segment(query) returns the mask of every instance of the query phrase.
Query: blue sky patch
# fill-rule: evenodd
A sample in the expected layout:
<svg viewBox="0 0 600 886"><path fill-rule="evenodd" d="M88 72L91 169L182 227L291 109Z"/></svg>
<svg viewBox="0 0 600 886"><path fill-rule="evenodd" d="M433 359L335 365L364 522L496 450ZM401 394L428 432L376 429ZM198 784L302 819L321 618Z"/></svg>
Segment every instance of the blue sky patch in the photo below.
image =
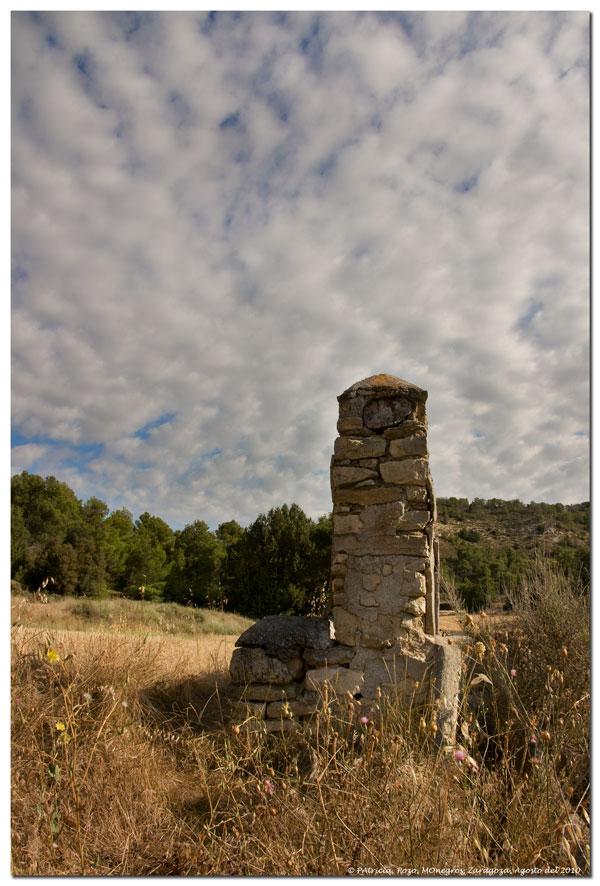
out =
<svg viewBox="0 0 600 886"><path fill-rule="evenodd" d="M222 119L219 125L219 129L223 130L232 129L240 129L242 125L241 120L241 114L239 110L238 111L231 113Z"/></svg>
<svg viewBox="0 0 600 886"><path fill-rule="evenodd" d="M532 301L523 316L519 318L517 325L520 330L525 332L530 329L536 317L543 311L544 303L540 301Z"/></svg>
<svg viewBox="0 0 600 886"><path fill-rule="evenodd" d="M466 193L472 190L478 185L479 175L474 175L466 178L456 185L455 184L454 191L457 193Z"/></svg>
<svg viewBox="0 0 600 886"><path fill-rule="evenodd" d="M172 422L176 416L176 412L169 413L166 413L160 416L156 419L149 422L134 432L132 436L145 440L147 440L153 430L164 425Z"/></svg>

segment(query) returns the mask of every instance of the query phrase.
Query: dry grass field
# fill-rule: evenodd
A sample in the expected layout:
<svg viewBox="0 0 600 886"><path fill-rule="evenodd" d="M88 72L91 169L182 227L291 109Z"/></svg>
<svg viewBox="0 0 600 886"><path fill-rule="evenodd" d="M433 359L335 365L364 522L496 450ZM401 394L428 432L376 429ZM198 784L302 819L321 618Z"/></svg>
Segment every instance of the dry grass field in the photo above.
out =
<svg viewBox="0 0 600 886"><path fill-rule="evenodd" d="M351 700L338 712L325 711L300 732L275 736L226 724L227 665L236 634L121 633L108 626L85 631L35 625L20 612L13 630L12 758L13 868L14 875L338 875L367 873L524 871L544 873L589 873L589 644L587 599L549 568L541 566L524 589L509 625L484 617L467 626L466 680L472 707L463 711L456 747L437 747L431 708L402 710L383 700L378 722L360 723L360 704Z"/></svg>

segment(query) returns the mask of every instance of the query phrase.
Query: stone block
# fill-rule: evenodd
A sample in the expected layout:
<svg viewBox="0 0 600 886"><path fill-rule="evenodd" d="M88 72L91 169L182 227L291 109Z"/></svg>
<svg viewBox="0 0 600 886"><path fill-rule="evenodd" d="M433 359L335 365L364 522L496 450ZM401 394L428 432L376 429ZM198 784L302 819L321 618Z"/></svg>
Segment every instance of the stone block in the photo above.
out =
<svg viewBox="0 0 600 886"><path fill-rule="evenodd" d="M363 426L362 417L347 416L349 417L340 418L337 423L337 429L340 434L361 434L359 433L367 434L372 433Z"/></svg>
<svg viewBox="0 0 600 886"><path fill-rule="evenodd" d="M377 472L371 469L358 467L351 467L337 466L332 468L331 473L331 482L334 489L341 486L345 486L367 480L373 480L379 476ZM337 499L334 493L334 500L338 500Z"/></svg>
<svg viewBox="0 0 600 886"><path fill-rule="evenodd" d="M424 509L409 509L411 510L406 510L398 522L398 528L408 531L413 531L424 528L431 521L431 515L429 511Z"/></svg>
<svg viewBox="0 0 600 886"><path fill-rule="evenodd" d="M383 456L386 450L386 440L382 438L373 436L367 437L352 437L346 436L338 437L335 441L334 448L335 458L355 460L353 459L376 458Z"/></svg>
<svg viewBox="0 0 600 886"><path fill-rule="evenodd" d="M232 704L231 709L231 716L233 720L263 719L267 706L266 702L237 701Z"/></svg>
<svg viewBox="0 0 600 886"><path fill-rule="evenodd" d="M294 733L298 731L300 727L297 721L290 719L273 719L269 720L265 720L262 725L263 729L268 733Z"/></svg>
<svg viewBox="0 0 600 886"><path fill-rule="evenodd" d="M427 456L427 442L425 437L407 437L402 439L397 439L390 441L389 448L389 455L393 458L403 458L413 456Z"/></svg>
<svg viewBox="0 0 600 886"><path fill-rule="evenodd" d="M351 646L345 646L341 645L335 645L326 651L305 649L303 658L306 664L313 668L319 668L328 666L335 666L348 664L355 653L355 648Z"/></svg>
<svg viewBox="0 0 600 886"><path fill-rule="evenodd" d="M337 695L342 695L348 692L355 694L360 691L364 681L362 672L343 667L325 667L307 671L305 681L306 687L310 690L322 691L327 684L334 690Z"/></svg>
<svg viewBox="0 0 600 886"><path fill-rule="evenodd" d="M427 425L424 423L412 420L408 420L397 426L384 430L383 434L386 439L390 440L416 436L425 436L427 432Z"/></svg>
<svg viewBox="0 0 600 886"><path fill-rule="evenodd" d="M370 624L363 621L361 625L360 638L360 644L370 648L381 649L383 644L389 642L393 643L406 635L407 631L419 630L419 626L415 622L416 620L407 614L388 614L378 613L377 620Z"/></svg>
<svg viewBox="0 0 600 886"><path fill-rule="evenodd" d="M426 605L424 595L419 597L409 598L403 598L402 611L415 616L421 616L425 614Z"/></svg>
<svg viewBox="0 0 600 886"><path fill-rule="evenodd" d="M380 555L385 556L398 556L402 555L428 557L429 549L427 537L424 533L402 533L397 536L373 536L361 534L357 536L349 535L334 537L333 542L334 548L358 556Z"/></svg>
<svg viewBox="0 0 600 886"><path fill-rule="evenodd" d="M403 489L407 501L411 503L425 503L429 501L429 494L426 487L414 486L408 486Z"/></svg>
<svg viewBox="0 0 600 886"><path fill-rule="evenodd" d="M426 461L419 459L410 458L399 461L391 461L381 462L379 469L382 477L385 482L401 485L418 485L425 486L428 478L428 470Z"/></svg>
<svg viewBox="0 0 600 886"><path fill-rule="evenodd" d="M301 677L303 673L303 664L301 658L295 656L285 661L268 655L263 649L242 647L234 650L230 664L230 674L232 682L243 684L288 684Z"/></svg>
<svg viewBox="0 0 600 886"><path fill-rule="evenodd" d="M381 485L373 485L366 488L352 487L339 489L335 493L335 502L341 504L343 503L361 505L380 504L404 500L408 491L398 487L388 487Z"/></svg>
<svg viewBox="0 0 600 886"><path fill-rule="evenodd" d="M348 646L356 646L358 627L358 618L341 607L333 606L333 620L335 631L335 638L338 643Z"/></svg>
<svg viewBox="0 0 600 886"><path fill-rule="evenodd" d="M350 533L355 534L360 532L362 528L362 522L360 516L356 514L342 515L334 514L333 521L333 532L343 534Z"/></svg>
<svg viewBox="0 0 600 886"><path fill-rule="evenodd" d="M241 701L271 701L288 699L292 699L296 696L298 687L297 683L283 685L261 684L252 684L242 687L237 697Z"/></svg>
<svg viewBox="0 0 600 886"><path fill-rule="evenodd" d="M351 668L364 672L365 678L365 685L369 684L389 685L402 682L408 678L412 681L419 681L423 679L431 666L432 658L432 650L428 645L408 646L403 648L402 644L397 644L391 648L382 650L363 648L357 651L351 662Z"/></svg>
<svg viewBox="0 0 600 886"><path fill-rule="evenodd" d="M236 642L237 647L259 647L267 653L282 659L298 657L301 649L306 646L327 648L331 644L333 635L331 621L327 618L319 618L299 616L268 616L258 621L243 633Z"/></svg>
<svg viewBox="0 0 600 886"><path fill-rule="evenodd" d="M372 536L394 536L399 522L403 515L406 507L402 501L394 501L396 502L366 506L361 513L363 532L363 537Z"/></svg>
<svg viewBox="0 0 600 886"><path fill-rule="evenodd" d="M377 597L372 593L362 593L359 597L359 602L361 606L368 607L375 607L379 606Z"/></svg>
<svg viewBox="0 0 600 886"><path fill-rule="evenodd" d="M363 409L363 425L369 429L379 431L397 425L413 415L413 404L408 398L397 397L378 397L369 401Z"/></svg>
<svg viewBox="0 0 600 886"><path fill-rule="evenodd" d="M440 744L453 744L456 740L456 732L459 708L462 658L462 652L459 646L454 645L449 646L447 641L435 641L434 649L433 672L433 684L437 707L437 719L438 731L436 738Z"/></svg>
<svg viewBox="0 0 600 886"><path fill-rule="evenodd" d="M286 711L289 711L293 717L309 716L317 710L319 706L307 701L299 700L287 702L274 701L268 704L265 715L269 718L283 718L292 719L286 715Z"/></svg>
<svg viewBox="0 0 600 886"><path fill-rule="evenodd" d="M409 569L405 569L402 574L401 591L404 596L409 597L424 597L426 593L426 579L423 573L416 572Z"/></svg>

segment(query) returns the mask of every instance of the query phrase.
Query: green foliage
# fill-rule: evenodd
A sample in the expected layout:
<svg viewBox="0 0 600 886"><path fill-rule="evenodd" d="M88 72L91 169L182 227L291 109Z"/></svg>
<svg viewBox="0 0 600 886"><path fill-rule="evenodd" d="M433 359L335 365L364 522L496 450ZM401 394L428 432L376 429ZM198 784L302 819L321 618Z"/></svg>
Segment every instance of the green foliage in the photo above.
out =
<svg viewBox="0 0 600 886"><path fill-rule="evenodd" d="M165 600L196 606L217 607L224 605L224 588L221 581L221 565L226 556L226 546L218 535L212 532L204 521L198 520L188 525L178 534L175 542L174 559L165 587Z"/></svg>
<svg viewBox="0 0 600 886"><path fill-rule="evenodd" d="M329 569L330 533L327 528L327 518L323 518L316 524L306 516L297 504L272 509L267 515L261 514L228 549L227 578L227 590L228 608L253 617L276 613L302 613L310 610L313 600L327 582Z"/></svg>
<svg viewBox="0 0 600 886"><path fill-rule="evenodd" d="M110 514L103 522L100 545L104 555L106 572L106 579L109 586L115 590L124 592L127 585L127 579L126 566L128 554L132 546L135 530L132 515L127 509L123 508Z"/></svg>

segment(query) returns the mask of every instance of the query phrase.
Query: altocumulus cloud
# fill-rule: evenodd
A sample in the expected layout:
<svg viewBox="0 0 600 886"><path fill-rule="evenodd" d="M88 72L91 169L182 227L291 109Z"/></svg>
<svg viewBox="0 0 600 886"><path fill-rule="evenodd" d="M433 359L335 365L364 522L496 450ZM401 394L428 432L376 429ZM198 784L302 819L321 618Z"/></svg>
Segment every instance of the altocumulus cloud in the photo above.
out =
<svg viewBox="0 0 600 886"><path fill-rule="evenodd" d="M572 501L588 498L588 15L576 13L367 14L349 13L67 13L13 13L13 469L55 474L83 497L96 494L112 505L159 514L176 527L200 517L212 524L235 517L244 523L271 506L295 500L313 516L329 509L328 464L335 430L337 394L359 378L384 370L428 388L432 468L439 494Z"/></svg>

